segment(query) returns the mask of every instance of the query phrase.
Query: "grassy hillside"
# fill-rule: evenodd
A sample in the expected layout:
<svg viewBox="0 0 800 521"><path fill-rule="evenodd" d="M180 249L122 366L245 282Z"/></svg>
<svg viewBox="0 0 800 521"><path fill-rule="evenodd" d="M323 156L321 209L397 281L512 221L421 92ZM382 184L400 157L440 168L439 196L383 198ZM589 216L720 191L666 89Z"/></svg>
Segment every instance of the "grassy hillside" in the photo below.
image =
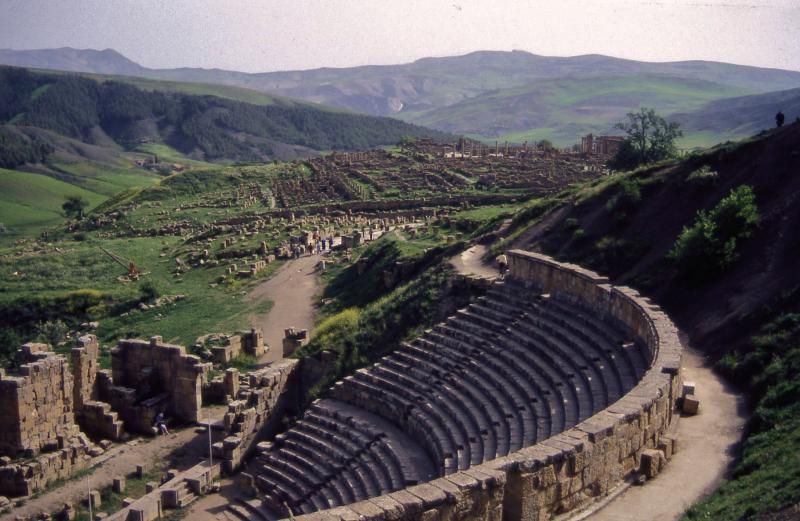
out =
<svg viewBox="0 0 800 521"><path fill-rule="evenodd" d="M800 117L800 88L776 92L731 98L712 101L691 112L671 114L671 119L678 122L687 132L687 140L698 146L710 146L722 141L751 135L763 129L774 126L774 115L780 110L785 114L787 123L791 122Z"/></svg>
<svg viewBox="0 0 800 521"><path fill-rule="evenodd" d="M611 276L613 282L633 286L662 305L689 336L692 345L708 353L720 369L748 392L756 411L743 447L743 458L735 468L730 482L687 514L687 519L764 519L800 501L800 484L795 456L800 448L798 364L798 314L800 310L800 274L795 266L800 247L800 176L800 122L737 144L723 145L684 160L603 178L548 199L533 202L515 218L513 235L501 247L511 246L543 251L562 260L576 262Z"/></svg>
<svg viewBox="0 0 800 521"><path fill-rule="evenodd" d="M397 143L405 135L449 136L395 120L343 113L237 88L125 78L125 83L65 74L34 73L25 69L0 67L0 167L43 174L59 182L48 185L53 195L61 188L60 198L67 194L71 184L93 204L124 190L149 186L175 169L210 166L208 162L263 161L313 156L330 149L364 149ZM13 211L10 205L3 210L7 225L43 225L54 220L52 198L31 198L15 203L35 208L35 212ZM226 99L207 94L225 94Z"/></svg>
<svg viewBox="0 0 800 521"><path fill-rule="evenodd" d="M260 161L314 154L314 151L336 149L363 149L396 143L403 135L445 138L444 134L390 119L326 111L310 105L284 101L277 98L259 100L267 104L257 105L210 96L198 96L175 92L141 90L130 84L112 81L101 83L79 76L31 73L26 69L0 68L0 122L42 128L84 142L98 144L97 133L103 134L101 141L130 150L143 143L164 143L196 159L226 161Z"/></svg>
<svg viewBox="0 0 800 521"><path fill-rule="evenodd" d="M441 109L419 113L406 113L402 117L433 127L452 131L456 129L485 139L516 142L548 139L561 147L576 143L580 136L591 132L598 133L613 132L613 124L624 119L626 113L644 106L652 107L662 114L690 111L701 107L709 101L744 93L743 89L705 81L659 76L576 79L571 78L541 81L533 85L490 92Z"/></svg>
<svg viewBox="0 0 800 521"><path fill-rule="evenodd" d="M109 81L114 81L129 84L146 91L170 92L201 96L212 96L255 105L264 106L277 104L304 106L309 105L309 103L286 97L232 85L201 83L196 82L159 80L142 77L107 74L91 74L87 73L81 75L90 78L101 83ZM335 112L341 112L344 110L322 105L314 105L317 109ZM60 72L49 70L41 70L40 72L51 74Z"/></svg>
<svg viewBox="0 0 800 521"><path fill-rule="evenodd" d="M105 197L92 191L43 175L31 173L0 169L0 221L8 230L1 235L5 239L25 233L45 225L56 223L64 219L61 208L66 195L80 195L93 206L100 203Z"/></svg>

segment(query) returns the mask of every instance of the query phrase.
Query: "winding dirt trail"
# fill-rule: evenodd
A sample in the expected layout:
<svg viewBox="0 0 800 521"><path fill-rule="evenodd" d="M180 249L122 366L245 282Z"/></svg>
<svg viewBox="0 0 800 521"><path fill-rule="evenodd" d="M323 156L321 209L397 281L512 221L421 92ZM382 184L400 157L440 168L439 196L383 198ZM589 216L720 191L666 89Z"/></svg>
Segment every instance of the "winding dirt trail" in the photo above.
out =
<svg viewBox="0 0 800 521"><path fill-rule="evenodd" d="M268 299L274 304L268 313L254 316L250 319L251 326L262 330L265 342L271 347L260 362L272 362L282 359L282 340L284 336L284 329L291 327L312 331L315 317L315 298L321 288L317 272L317 265L324 257L317 255L308 255L286 262L272 277L259 285L248 294L247 299L252 301Z"/></svg>

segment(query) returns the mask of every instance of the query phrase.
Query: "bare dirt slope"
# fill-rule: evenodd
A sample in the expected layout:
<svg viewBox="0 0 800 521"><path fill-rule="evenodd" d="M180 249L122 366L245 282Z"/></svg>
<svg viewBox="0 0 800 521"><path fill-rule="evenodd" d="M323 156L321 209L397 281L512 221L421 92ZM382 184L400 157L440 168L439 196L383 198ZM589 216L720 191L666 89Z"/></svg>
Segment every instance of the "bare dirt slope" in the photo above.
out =
<svg viewBox="0 0 800 521"><path fill-rule="evenodd" d="M619 183L578 202L570 201L555 209L520 235L511 247L541 251L564 261L575 262L610 276L615 283L634 287L659 303L691 338L694 347L717 356L744 343L776 308L787 310L800 306L800 272L797 268L797 257L800 252L800 123L796 123L739 145L724 146L674 165L653 168L636 174L630 178L641 183L641 199L620 218L620 212L609 208L620 191ZM742 242L737 249L739 259L715 279L693 285L681 279L665 257L684 227L693 224L698 210L710 210L733 189L742 185L752 186L761 220L752 237ZM686 179L703 166L718 174L710 182L697 182ZM596 244L609 239L620 241L618 249L601 251Z"/></svg>

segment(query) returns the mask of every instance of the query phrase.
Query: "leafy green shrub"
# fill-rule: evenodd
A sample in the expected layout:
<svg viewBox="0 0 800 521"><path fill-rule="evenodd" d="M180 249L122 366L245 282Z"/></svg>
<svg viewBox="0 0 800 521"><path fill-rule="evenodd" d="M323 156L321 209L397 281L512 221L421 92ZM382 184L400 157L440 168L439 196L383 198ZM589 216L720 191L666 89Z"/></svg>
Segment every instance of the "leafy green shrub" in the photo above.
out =
<svg viewBox="0 0 800 521"><path fill-rule="evenodd" d="M148 280L141 283L139 287L140 297L142 302L153 302L160 296L160 292L155 284L152 280Z"/></svg>
<svg viewBox="0 0 800 521"><path fill-rule="evenodd" d="M606 202L606 208L609 213L615 213L615 217L619 220L626 218L630 212L634 210L641 201L641 186L638 180L630 178L624 178L619 183L620 190Z"/></svg>
<svg viewBox="0 0 800 521"><path fill-rule="evenodd" d="M674 262L681 273L691 279L698 280L705 277L719 274L738 259L737 248L741 241L750 237L759 220L759 216L754 193L750 186L743 185L733 190L710 211L699 210L693 226L684 228L667 257Z"/></svg>
<svg viewBox="0 0 800 521"><path fill-rule="evenodd" d="M703 165L702 167L692 172L686 177L686 181L691 183L703 185L715 183L719 176L718 172L714 171L707 165Z"/></svg>
<svg viewBox="0 0 800 521"><path fill-rule="evenodd" d="M45 322L41 322L36 326L37 340L48 344L53 347L66 340L66 335L69 329L67 325L61 320L49 320Z"/></svg>

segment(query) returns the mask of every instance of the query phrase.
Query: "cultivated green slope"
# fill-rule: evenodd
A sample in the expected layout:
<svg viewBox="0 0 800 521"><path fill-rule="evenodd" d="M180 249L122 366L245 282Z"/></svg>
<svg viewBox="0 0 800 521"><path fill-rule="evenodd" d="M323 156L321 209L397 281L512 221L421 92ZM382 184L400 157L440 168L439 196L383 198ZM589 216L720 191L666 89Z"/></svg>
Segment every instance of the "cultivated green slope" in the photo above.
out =
<svg viewBox="0 0 800 521"><path fill-rule="evenodd" d="M93 206L100 203L105 198L99 194L48 176L31 173L0 169L0 223L4 224L10 233L16 234L23 231L30 231L31 228L54 223L64 219L60 212L65 196L76 195L83 197Z"/></svg>
<svg viewBox="0 0 800 521"><path fill-rule="evenodd" d="M653 107L662 114L694 110L713 100L743 93L743 89L700 80L662 76L641 76L637 77L573 78L546 80L533 85L490 92L441 109L418 113L407 113L404 117L428 126L452 131L456 129L478 138L505 140L517 142L546 138L561 146L573 144L583 135L590 132L601 133L613 131L613 123L624 119L626 113L644 106Z"/></svg>

